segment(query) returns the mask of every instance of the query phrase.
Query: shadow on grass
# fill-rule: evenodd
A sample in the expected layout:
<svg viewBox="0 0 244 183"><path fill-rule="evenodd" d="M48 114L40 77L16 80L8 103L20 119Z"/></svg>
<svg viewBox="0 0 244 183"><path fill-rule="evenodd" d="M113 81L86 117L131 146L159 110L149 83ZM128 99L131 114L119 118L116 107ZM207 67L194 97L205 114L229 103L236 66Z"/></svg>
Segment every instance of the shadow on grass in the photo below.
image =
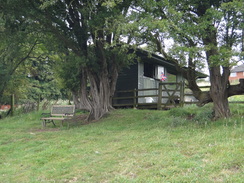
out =
<svg viewBox="0 0 244 183"><path fill-rule="evenodd" d="M81 125L86 125L91 123L93 122L90 122L86 121L87 115L88 114L80 114L82 115L77 115L75 116L71 119L65 120L64 124L63 122L63 128L61 125L61 121L55 121L56 126L54 126L54 125L50 123L51 124L46 124L48 125L44 128L42 127L39 129L34 130L37 132L55 131L59 131L63 129L68 129L83 126Z"/></svg>

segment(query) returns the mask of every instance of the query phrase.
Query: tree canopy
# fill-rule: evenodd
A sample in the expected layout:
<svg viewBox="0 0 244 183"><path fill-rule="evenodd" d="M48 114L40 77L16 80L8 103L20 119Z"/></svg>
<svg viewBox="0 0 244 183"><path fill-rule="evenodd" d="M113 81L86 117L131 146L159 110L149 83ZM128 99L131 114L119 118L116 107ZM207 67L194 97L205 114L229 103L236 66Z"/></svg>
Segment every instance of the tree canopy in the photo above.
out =
<svg viewBox="0 0 244 183"><path fill-rule="evenodd" d="M181 72L188 81L188 86L193 92L196 98L200 100L200 106L212 101L214 104L215 117L228 117L230 114L228 104L228 97L235 94L244 94L243 83L233 86L230 85L228 80L231 67L236 64L242 56L243 52L243 25L243 2L238 0L222 1L201 1L197 0L183 1L153 1L141 1L133 9L132 17L136 17L137 37L134 37L136 42L146 43L151 45L157 53L161 53L163 57L176 63L178 71ZM195 75L195 71L203 66L206 61L209 72L211 87L210 92L205 92L201 91L196 82ZM169 49L167 42L171 39L173 43ZM184 71L181 66L188 66L188 70Z"/></svg>
<svg viewBox="0 0 244 183"><path fill-rule="evenodd" d="M12 2L3 2L0 7L2 13L0 19L0 36L1 40L0 45L0 83L0 103L2 104L7 102L11 99L7 96L11 94L15 94L17 98L27 99L37 99L41 95L46 98L50 98L50 96L60 95L56 84L52 83L54 80L54 75L49 73L53 66L53 60L50 59L51 53L47 49L48 47L46 43L45 47L43 42L47 43L47 38L47 36L50 42L50 35L42 32L38 29L35 22L30 19L25 17L25 13L22 11L15 11L16 5ZM48 80L46 76L50 77Z"/></svg>
<svg viewBox="0 0 244 183"><path fill-rule="evenodd" d="M228 96L244 93L243 83L232 86L228 80L231 67L237 63L239 58L243 58L243 36L244 32L243 17L244 6L242 0L228 0L224 1L216 0L210 1L190 0L186 1L164 0L144 0L140 1L128 0L86 0L82 1L76 0L47 0L43 1L21 0L1 2L0 6L3 13L1 20L1 36L6 40L1 43L0 48L4 53L1 57L0 67L2 68L1 77L9 77L5 73L11 73L5 65L14 65L12 71L20 65L25 59L29 58L41 37L46 49L58 55L58 74L64 80L63 85L71 90L77 107L89 110L90 114L88 120L97 120L112 109L112 100L119 71L133 60L133 55L128 54L128 47L146 44L149 49L162 55L165 59L176 63L177 70L182 73L187 80L187 84L202 105L212 101L214 105L215 118L230 116L228 101ZM196 71L203 68L206 62L209 71L211 87L210 92L201 91L196 82ZM41 66L37 69L42 70L41 61L31 61ZM0 87L4 88L4 84L0 83ZM39 76L37 81L42 81ZM188 69L182 69L186 65ZM0 81L7 81L6 78Z"/></svg>

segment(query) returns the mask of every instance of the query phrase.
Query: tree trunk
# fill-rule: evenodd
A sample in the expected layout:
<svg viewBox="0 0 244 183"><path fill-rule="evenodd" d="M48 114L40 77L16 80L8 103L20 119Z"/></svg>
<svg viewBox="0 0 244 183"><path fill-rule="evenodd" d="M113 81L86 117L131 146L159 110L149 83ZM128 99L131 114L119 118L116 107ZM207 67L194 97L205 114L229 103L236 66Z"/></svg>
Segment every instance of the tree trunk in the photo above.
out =
<svg viewBox="0 0 244 183"><path fill-rule="evenodd" d="M89 121L93 120L97 120L101 118L104 115L109 112L110 107L109 98L110 93L109 91L109 87L107 79L104 75L105 74L101 74L100 78L97 81L93 74L90 74L89 77L90 82L91 86L90 91L90 98L91 96L90 104L91 108L90 110L90 114L88 118Z"/></svg>
<svg viewBox="0 0 244 183"><path fill-rule="evenodd" d="M225 78L225 73L224 71L222 75L220 75L220 67L217 67L217 66L210 69L210 73L211 79L210 78L211 84L210 91L210 95L213 101L214 107L214 116L216 119L219 118L227 118L230 116L230 112L228 100L228 95L227 86L228 88L227 82Z"/></svg>
<svg viewBox="0 0 244 183"><path fill-rule="evenodd" d="M210 96L213 102L214 106L214 118L226 118L230 116L230 111L228 101L228 90L229 82L228 80L230 72L229 67L226 67L222 66L222 74L220 65L218 65L219 61L214 58L219 55L217 42L217 33L216 29L213 25L209 25L209 26L206 30L206 37L203 38L203 42L205 46L211 48L206 51L206 53L207 61L209 66L210 76L210 81L211 85L210 90Z"/></svg>
<svg viewBox="0 0 244 183"><path fill-rule="evenodd" d="M90 113L87 119L89 121L97 120L104 116L106 114L113 109L112 104L112 99L114 92L115 89L114 88L111 84L110 77L107 77L104 73L100 75L99 79L97 79L97 77L90 73L89 76L90 85L89 102L90 110L89 108ZM111 81L116 83L117 78L116 76L111 79Z"/></svg>
<svg viewBox="0 0 244 183"><path fill-rule="evenodd" d="M95 69L90 67L82 67L81 86L80 94L79 107L87 110L90 112L87 120L90 121L98 120L113 109L112 104L112 99L115 91L118 74L118 67L116 63L116 57L113 55L108 58L105 55L105 51L103 46L101 42L97 42L96 53L97 60L99 67ZM108 62L109 59L109 64Z"/></svg>

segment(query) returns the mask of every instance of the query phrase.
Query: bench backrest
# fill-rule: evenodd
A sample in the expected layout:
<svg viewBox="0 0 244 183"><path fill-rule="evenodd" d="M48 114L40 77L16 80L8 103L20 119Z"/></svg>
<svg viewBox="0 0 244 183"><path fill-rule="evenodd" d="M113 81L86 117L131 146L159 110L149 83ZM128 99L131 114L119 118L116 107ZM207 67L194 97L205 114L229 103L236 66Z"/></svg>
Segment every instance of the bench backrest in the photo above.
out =
<svg viewBox="0 0 244 183"><path fill-rule="evenodd" d="M53 105L51 109L51 116L73 116L75 112L75 105Z"/></svg>

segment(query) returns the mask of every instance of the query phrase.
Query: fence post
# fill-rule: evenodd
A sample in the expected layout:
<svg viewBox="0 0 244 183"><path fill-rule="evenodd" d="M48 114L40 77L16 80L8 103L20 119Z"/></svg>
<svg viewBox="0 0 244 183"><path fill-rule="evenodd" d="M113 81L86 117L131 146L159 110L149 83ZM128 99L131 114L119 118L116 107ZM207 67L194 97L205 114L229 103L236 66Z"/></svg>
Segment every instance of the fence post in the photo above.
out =
<svg viewBox="0 0 244 183"><path fill-rule="evenodd" d="M185 86L184 85L184 81L181 81L180 84L181 85L180 88L180 106L183 107L184 105L184 90Z"/></svg>
<svg viewBox="0 0 244 183"><path fill-rule="evenodd" d="M162 84L160 81L159 86L158 93L158 97L157 110L161 110L162 108L161 104L162 106Z"/></svg>
<svg viewBox="0 0 244 183"><path fill-rule="evenodd" d="M14 114L14 109L15 111L14 106L15 103L14 98L14 94L12 94L11 97L11 116L15 115Z"/></svg>
<svg viewBox="0 0 244 183"><path fill-rule="evenodd" d="M137 105L136 99L137 95L136 93L136 89L134 89L133 94L134 94L133 103L133 108L135 109Z"/></svg>
<svg viewBox="0 0 244 183"><path fill-rule="evenodd" d="M37 107L37 111L39 111L40 103L40 97L42 96L38 95Z"/></svg>

